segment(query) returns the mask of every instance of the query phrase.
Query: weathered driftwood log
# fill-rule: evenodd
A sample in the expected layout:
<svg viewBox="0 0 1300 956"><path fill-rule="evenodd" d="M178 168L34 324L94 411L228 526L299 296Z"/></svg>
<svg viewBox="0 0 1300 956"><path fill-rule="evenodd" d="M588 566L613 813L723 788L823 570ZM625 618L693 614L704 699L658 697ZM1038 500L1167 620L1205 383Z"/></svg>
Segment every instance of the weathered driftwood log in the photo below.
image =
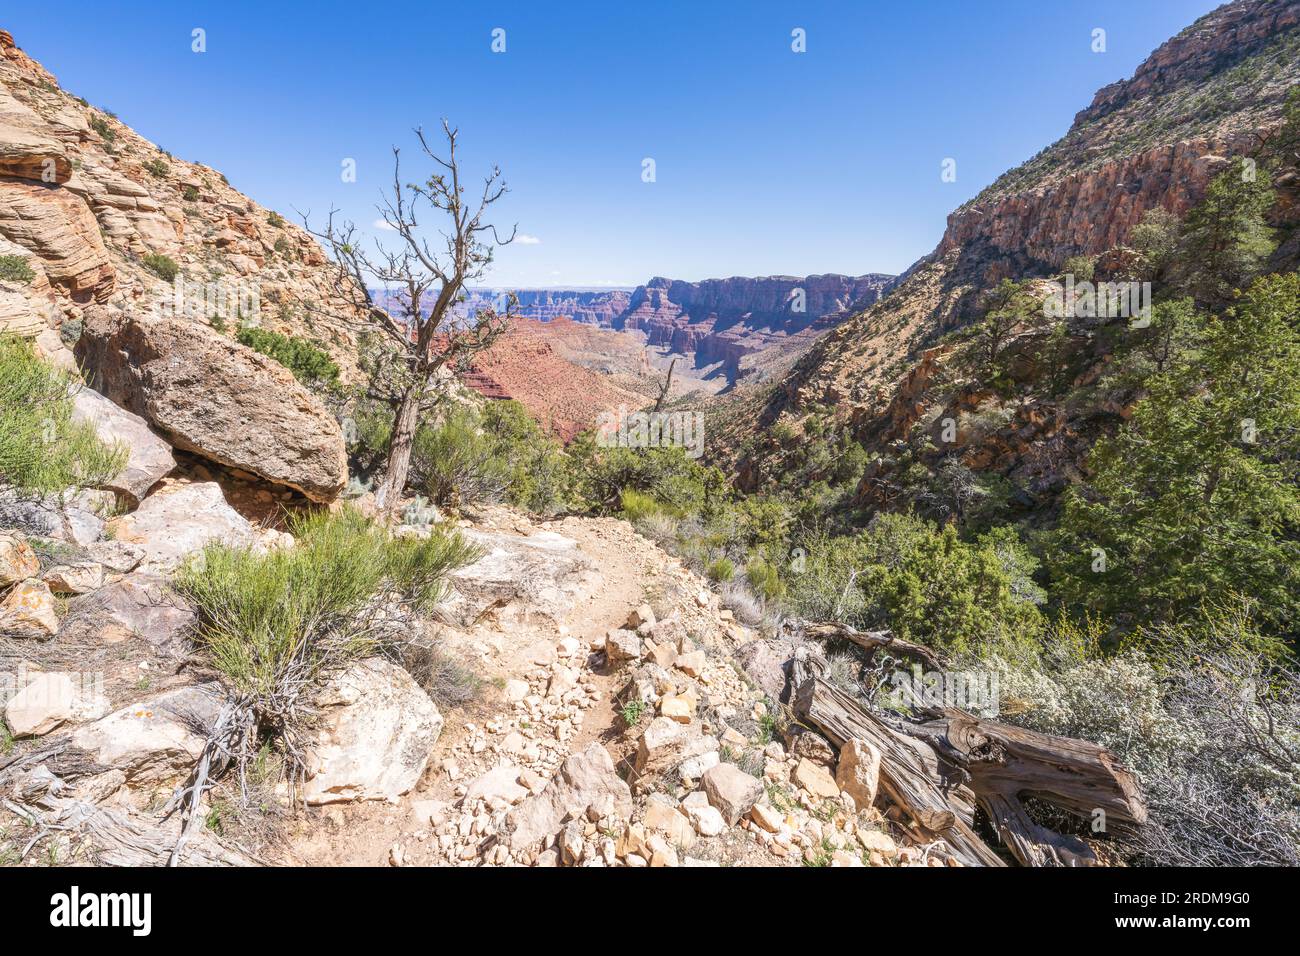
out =
<svg viewBox="0 0 1300 956"><path fill-rule="evenodd" d="M802 631L805 637L821 640L843 639L865 650L868 662L877 650L883 649L890 653L917 661L932 669L939 669L940 660L929 648L895 637L890 630L858 631L850 625L832 622L810 622L802 625Z"/></svg>
<svg viewBox="0 0 1300 956"><path fill-rule="evenodd" d="M1108 830L1143 824L1147 816L1133 779L1108 750L1083 741L1047 735L980 718L955 709L935 710L933 719L918 724L876 716L819 676L820 662L803 652L792 663L794 713L840 748L850 737L869 741L881 750L880 788L921 829L945 840L955 857L966 865L1002 865L1002 860L973 831L974 806L978 803L996 827L999 837L1021 865L1095 865L1095 854L1080 840L1054 832L1032 820L1021 800L1032 796L1091 821L1101 819Z"/></svg>

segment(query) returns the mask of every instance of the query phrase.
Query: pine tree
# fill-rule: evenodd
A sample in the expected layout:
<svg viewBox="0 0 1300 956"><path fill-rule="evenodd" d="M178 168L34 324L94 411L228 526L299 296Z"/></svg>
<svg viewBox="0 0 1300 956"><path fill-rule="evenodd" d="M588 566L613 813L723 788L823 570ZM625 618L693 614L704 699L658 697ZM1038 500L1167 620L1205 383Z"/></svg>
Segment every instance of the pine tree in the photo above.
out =
<svg viewBox="0 0 1300 956"><path fill-rule="evenodd" d="M1058 594L1075 607L1133 623L1182 617L1204 604L1239 594L1255 599L1260 618L1282 634L1300 634L1300 380L1300 274L1286 274L1259 279L1223 317L1209 322L1199 348L1187 362L1152 378L1130 421L1115 437L1099 442L1088 462L1094 473L1089 488L1068 494L1052 563L1061 583Z"/></svg>
<svg viewBox="0 0 1300 956"><path fill-rule="evenodd" d="M1275 198L1267 171L1250 160L1240 159L1212 180L1202 200L1187 213L1180 236L1179 259L1174 268L1178 283L1202 304L1214 306L1228 302L1234 289L1240 288L1257 273L1261 262L1274 248L1272 234L1264 218Z"/></svg>

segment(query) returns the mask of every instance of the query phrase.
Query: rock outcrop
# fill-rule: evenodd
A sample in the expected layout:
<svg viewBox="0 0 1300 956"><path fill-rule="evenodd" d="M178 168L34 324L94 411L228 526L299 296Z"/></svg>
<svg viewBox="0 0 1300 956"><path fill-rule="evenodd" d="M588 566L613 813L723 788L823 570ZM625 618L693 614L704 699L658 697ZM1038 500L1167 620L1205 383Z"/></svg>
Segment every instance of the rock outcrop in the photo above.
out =
<svg viewBox="0 0 1300 956"><path fill-rule="evenodd" d="M76 353L95 387L115 403L137 414L168 437L176 447L298 490L313 500L327 502L336 497L346 484L347 468L342 429L334 418L281 364L240 345L205 326L182 319L118 312L107 308L89 309Z"/></svg>
<svg viewBox="0 0 1300 956"><path fill-rule="evenodd" d="M38 339L42 351L57 361L67 356L58 334L72 342L87 304L112 302L140 309L176 305L176 288L184 289L179 313L205 325L217 314L230 332L246 320L271 330L321 339L348 376L356 371L350 296L340 295L322 250L306 232L240 194L214 169L175 157L141 137L118 118L62 90L54 76L19 49L11 35L0 30L0 254L27 257L35 277L29 282L0 282L0 330ZM163 268L169 259L177 267L179 283ZM239 307L230 308L231 294L242 295Z"/></svg>
<svg viewBox="0 0 1300 956"><path fill-rule="evenodd" d="M105 487L126 495L134 502L140 502L154 485L174 469L176 465L170 446L150 430L144 419L127 411L91 389L78 387L73 394L73 418L92 424L101 439L109 444L118 444L126 450L128 457L124 470L110 481Z"/></svg>
<svg viewBox="0 0 1300 956"><path fill-rule="evenodd" d="M357 662L322 690L315 703L321 710L321 720L310 748L308 775L304 787L304 799L314 805L361 800L393 800L411 790L423 773L443 727L443 718L432 700L401 667L379 658Z"/></svg>
<svg viewBox="0 0 1300 956"><path fill-rule="evenodd" d="M111 524L115 540L139 546L145 554L141 566L148 571L171 572L187 557L213 542L237 546L252 544L255 538L251 523L228 505L218 483L178 480L164 486L144 500L135 511L114 519Z"/></svg>

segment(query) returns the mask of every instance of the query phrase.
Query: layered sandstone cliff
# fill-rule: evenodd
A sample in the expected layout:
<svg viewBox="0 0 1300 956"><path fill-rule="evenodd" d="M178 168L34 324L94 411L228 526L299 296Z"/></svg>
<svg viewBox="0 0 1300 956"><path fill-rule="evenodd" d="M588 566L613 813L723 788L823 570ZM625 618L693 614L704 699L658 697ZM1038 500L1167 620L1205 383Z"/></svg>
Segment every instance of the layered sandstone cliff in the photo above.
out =
<svg viewBox="0 0 1300 956"><path fill-rule="evenodd" d="M0 255L22 258L34 277L0 281L0 331L34 337L42 351L55 360L69 362L66 344L74 340L84 307L92 303L117 303L141 312L176 302L175 283L165 278L169 260L178 267L186 316L209 323L214 315L231 329L241 321L255 321L270 329L321 338L347 369L354 351L348 304L336 295L333 272L316 242L307 233L239 193L213 168L171 156L108 113L61 89L54 76L19 48L10 34L0 29Z"/></svg>

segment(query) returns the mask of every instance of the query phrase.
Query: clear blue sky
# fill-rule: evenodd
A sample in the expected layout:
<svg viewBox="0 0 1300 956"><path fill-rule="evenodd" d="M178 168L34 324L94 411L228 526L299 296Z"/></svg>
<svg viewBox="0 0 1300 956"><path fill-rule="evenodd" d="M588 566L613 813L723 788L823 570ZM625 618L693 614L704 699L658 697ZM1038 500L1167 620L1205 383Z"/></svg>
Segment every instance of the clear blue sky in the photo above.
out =
<svg viewBox="0 0 1300 956"><path fill-rule="evenodd" d="M412 126L435 127L444 115L461 127L464 163L475 175L497 161L512 188L497 217L538 241L501 250L492 283L516 286L634 285L656 274L686 279L736 275L899 272L937 243L948 211L1061 135L1100 86L1126 76L1162 41L1217 5L1211 0L948 0L880 2L593 3L289 2L151 3L68 0L57 4L7 4L0 24L75 93L108 110L177 156L211 164L257 201L291 215L294 208L321 213L333 204L369 228L379 190L391 175L391 144L415 161ZM358 182L340 182L342 159L357 160ZM207 53L191 53L191 30L206 29ZM806 29L807 53L791 52L791 30ZM940 163L957 159L957 182L941 182ZM657 182L643 183L640 173L646 156L656 161ZM1092 30L1106 29L1107 52L1091 52ZM506 30L506 53L491 52L492 29Z"/></svg>

